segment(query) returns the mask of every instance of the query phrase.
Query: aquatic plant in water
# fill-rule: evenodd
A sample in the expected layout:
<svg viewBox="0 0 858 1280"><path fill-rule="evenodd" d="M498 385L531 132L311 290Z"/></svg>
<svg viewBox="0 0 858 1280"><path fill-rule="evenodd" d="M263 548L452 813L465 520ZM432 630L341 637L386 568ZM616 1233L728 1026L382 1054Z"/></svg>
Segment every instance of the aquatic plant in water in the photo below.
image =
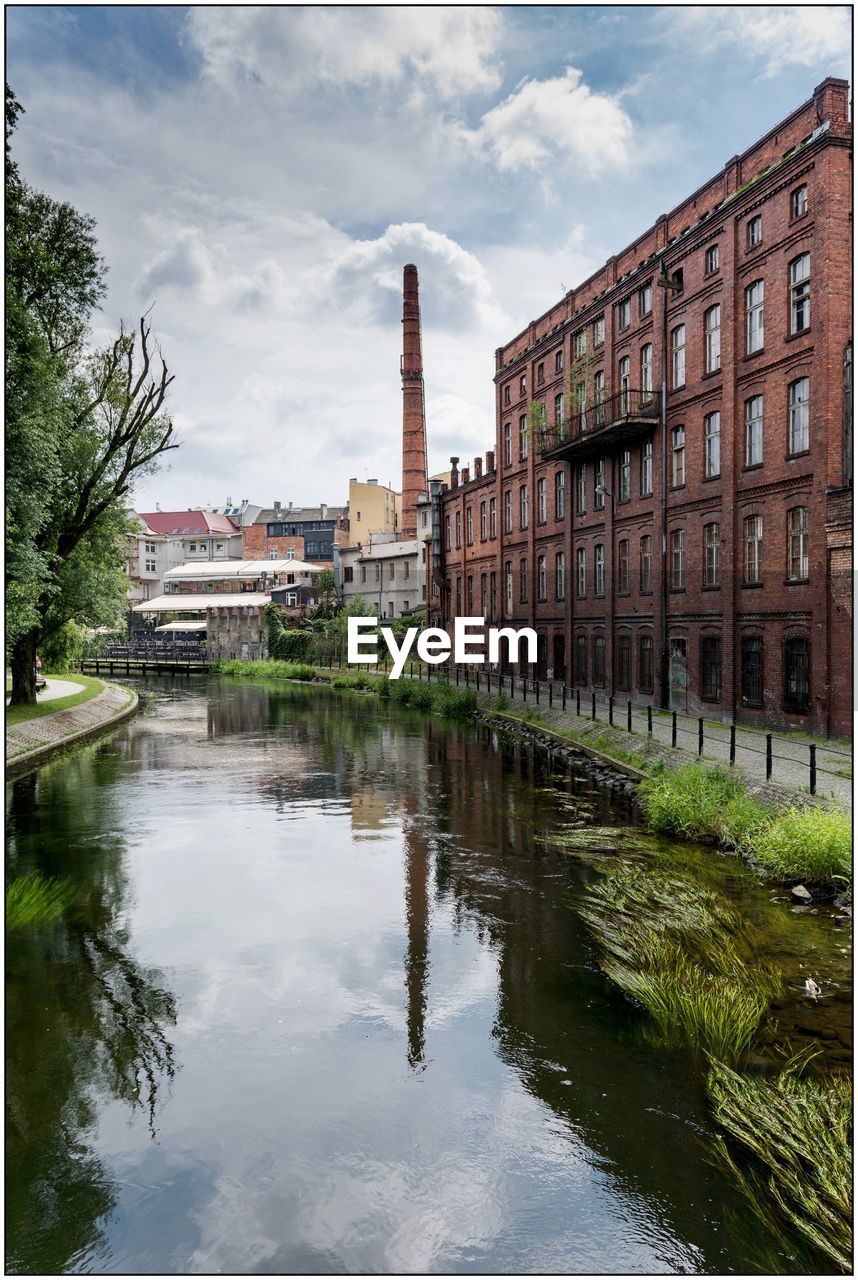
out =
<svg viewBox="0 0 858 1280"><path fill-rule="evenodd" d="M655 832L680 835L687 839L713 837L723 843L737 847L768 820L768 811L748 794L741 779L720 766L705 766L689 764L655 779L644 780L640 785L639 794L649 829Z"/></svg>
<svg viewBox="0 0 858 1280"><path fill-rule="evenodd" d="M852 861L852 835L850 815L842 810L813 807L802 808L791 806L779 814L767 825L749 833L742 842L742 852L752 858L759 869L772 878L789 881L799 879L818 884L851 879Z"/></svg>
<svg viewBox="0 0 858 1280"><path fill-rule="evenodd" d="M663 1043L683 1043L731 1062L749 1048L772 1000L782 992L781 975L762 961L747 962L752 949L749 931L736 911L715 893L678 877L639 868L628 868L589 888L576 908L599 942L602 970L648 1012Z"/></svg>
<svg viewBox="0 0 858 1280"><path fill-rule="evenodd" d="M740 1075L722 1063L713 1062L706 1082L716 1118L729 1137L717 1136L713 1154L725 1166L760 1218L779 1236L788 1224L841 1270L849 1272L852 1246L851 1209L852 1182L851 1161L852 1084L847 1076L819 1077L805 1074L806 1059L795 1058L775 1077L749 1077Z"/></svg>
<svg viewBox="0 0 858 1280"><path fill-rule="evenodd" d="M45 924L61 916L73 899L73 891L68 878L47 878L35 872L15 879L6 887L6 926L9 931L32 925Z"/></svg>

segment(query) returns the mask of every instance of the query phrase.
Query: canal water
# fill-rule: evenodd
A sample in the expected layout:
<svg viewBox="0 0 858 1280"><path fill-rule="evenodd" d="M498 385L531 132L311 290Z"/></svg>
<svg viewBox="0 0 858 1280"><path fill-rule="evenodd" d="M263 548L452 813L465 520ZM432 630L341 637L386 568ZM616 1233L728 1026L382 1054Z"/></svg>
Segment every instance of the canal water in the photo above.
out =
<svg viewBox="0 0 858 1280"><path fill-rule="evenodd" d="M7 786L8 877L35 870L72 879L75 902L60 921L15 932L7 944L8 1268L16 1273L748 1272L792 1270L790 1247L768 1235L707 1155L711 1124L700 1071L685 1053L657 1048L641 1031L641 1015L600 975L592 940L571 906L597 872L551 840L574 819L615 828L618 852L637 819L630 799L614 799L579 767L555 773L534 750L369 698L291 684L166 679L140 682L145 708L116 734ZM684 851L688 874L716 875L727 893L772 926L773 945L799 973L798 955L847 971L842 937L827 918L797 917L762 893L741 869L709 851ZM847 1051L838 1030L812 1027L835 1057Z"/></svg>

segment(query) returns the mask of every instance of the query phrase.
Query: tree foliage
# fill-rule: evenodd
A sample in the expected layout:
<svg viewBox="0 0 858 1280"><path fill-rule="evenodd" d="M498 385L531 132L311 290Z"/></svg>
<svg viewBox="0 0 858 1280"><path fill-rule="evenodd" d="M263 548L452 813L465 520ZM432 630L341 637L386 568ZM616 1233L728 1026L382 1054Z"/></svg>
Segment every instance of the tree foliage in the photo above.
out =
<svg viewBox="0 0 858 1280"><path fill-rule="evenodd" d="M7 85L6 255L7 605L7 643L11 648L14 704L35 699L33 666L38 640L74 622L86 625L115 624L124 600L124 539L130 528L129 497L133 483L155 467L163 453L175 447L172 423L163 406L172 378L152 336L146 316L132 332L123 323L116 338L103 351L88 348L90 317L104 297L106 268L97 248L92 218L27 186L8 152L10 137L22 109Z"/></svg>

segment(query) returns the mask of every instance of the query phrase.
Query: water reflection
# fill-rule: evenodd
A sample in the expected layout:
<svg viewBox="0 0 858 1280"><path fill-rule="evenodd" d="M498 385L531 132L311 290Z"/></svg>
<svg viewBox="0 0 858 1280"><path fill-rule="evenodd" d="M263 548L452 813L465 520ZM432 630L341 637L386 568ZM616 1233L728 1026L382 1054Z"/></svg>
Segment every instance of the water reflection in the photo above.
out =
<svg viewBox="0 0 858 1280"><path fill-rule="evenodd" d="M110 798L115 765L108 751L94 750L18 779L7 790L8 878L37 870L47 876L68 876L74 888L74 904L61 921L17 931L7 941L6 1099L7 1103L7 1240L11 1245L7 1266L11 1271L48 1274L59 1271L78 1253L96 1251L103 1242L99 1221L107 1218L116 1201L110 1173L94 1147L99 1098L108 1094L144 1116L151 1136L156 1137L161 1095L177 1072L169 1030L176 1023L176 1001L159 971L142 965L134 958L125 918L130 891L123 867L123 845Z"/></svg>
<svg viewBox="0 0 858 1280"><path fill-rule="evenodd" d="M534 752L366 699L310 689L215 681L161 686L156 703L112 739L9 789L12 870L76 875L80 915L26 939L30 954L11 955L10 1098L20 1118L10 1154L10 1238L17 1270L306 1272L788 1270L790 1265L740 1205L729 1221L722 1207L733 1195L705 1160L701 1139L709 1123L700 1082L684 1055L658 1053L641 1038L633 1011L606 986L569 899L594 873L551 849L550 834L568 820L622 824L634 817L630 804L570 774L555 779ZM139 1108L141 1125L119 1121L117 1098ZM165 1111L154 1106L172 1080L174 1097Z"/></svg>

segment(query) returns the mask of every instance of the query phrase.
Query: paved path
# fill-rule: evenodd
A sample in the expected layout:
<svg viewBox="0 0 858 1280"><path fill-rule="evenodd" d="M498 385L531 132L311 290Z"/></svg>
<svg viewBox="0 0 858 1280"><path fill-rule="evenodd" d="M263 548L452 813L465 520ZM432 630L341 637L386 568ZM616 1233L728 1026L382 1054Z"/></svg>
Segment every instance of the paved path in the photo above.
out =
<svg viewBox="0 0 858 1280"><path fill-rule="evenodd" d="M40 704L75 694L83 690L85 686L76 682L51 677L48 681L46 689L37 694L37 702Z"/></svg>
<svg viewBox="0 0 858 1280"><path fill-rule="evenodd" d="M128 690L109 683L99 695L73 707L29 720L6 728L6 754L8 763L18 763L30 753L46 747L56 747L110 721L131 704Z"/></svg>

